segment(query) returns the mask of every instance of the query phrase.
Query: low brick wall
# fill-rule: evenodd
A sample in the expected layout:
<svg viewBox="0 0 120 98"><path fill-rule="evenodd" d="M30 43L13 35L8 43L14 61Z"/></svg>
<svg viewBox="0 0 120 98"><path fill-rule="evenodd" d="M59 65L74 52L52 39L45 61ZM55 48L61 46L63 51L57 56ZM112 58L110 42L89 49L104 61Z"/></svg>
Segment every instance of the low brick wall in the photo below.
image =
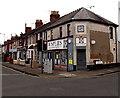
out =
<svg viewBox="0 0 120 98"><path fill-rule="evenodd" d="M25 66L25 60L21 60L20 59L19 64Z"/></svg>
<svg viewBox="0 0 120 98"><path fill-rule="evenodd" d="M18 64L18 60L13 60L13 64Z"/></svg>
<svg viewBox="0 0 120 98"><path fill-rule="evenodd" d="M103 69L107 68L120 67L120 63L115 63L111 64L104 64L92 65L87 65L87 69L90 70Z"/></svg>
<svg viewBox="0 0 120 98"><path fill-rule="evenodd" d="M22 60L18 59L20 60L13 60L13 64L25 66L25 60Z"/></svg>

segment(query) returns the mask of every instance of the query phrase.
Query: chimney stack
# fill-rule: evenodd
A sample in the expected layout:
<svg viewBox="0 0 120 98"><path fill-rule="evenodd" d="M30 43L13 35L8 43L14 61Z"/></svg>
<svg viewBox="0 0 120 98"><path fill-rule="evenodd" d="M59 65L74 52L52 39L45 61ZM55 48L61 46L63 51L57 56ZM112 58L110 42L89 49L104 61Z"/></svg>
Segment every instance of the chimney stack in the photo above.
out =
<svg viewBox="0 0 120 98"><path fill-rule="evenodd" d="M31 31L33 29L31 27L27 27L27 24L25 22L25 33Z"/></svg>
<svg viewBox="0 0 120 98"><path fill-rule="evenodd" d="M30 27L25 27L25 32L28 32L32 30L32 28Z"/></svg>
<svg viewBox="0 0 120 98"><path fill-rule="evenodd" d="M58 19L59 17L60 19L59 11L51 11L50 20L50 22L52 22Z"/></svg>
<svg viewBox="0 0 120 98"><path fill-rule="evenodd" d="M35 24L35 28L41 27L43 24L42 20L37 19Z"/></svg>

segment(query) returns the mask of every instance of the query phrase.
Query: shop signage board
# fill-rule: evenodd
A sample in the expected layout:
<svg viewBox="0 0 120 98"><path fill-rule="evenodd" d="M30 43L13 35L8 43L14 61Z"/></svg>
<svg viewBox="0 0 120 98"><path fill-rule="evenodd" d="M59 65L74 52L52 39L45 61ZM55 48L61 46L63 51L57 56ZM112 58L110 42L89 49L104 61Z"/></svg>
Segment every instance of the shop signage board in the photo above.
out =
<svg viewBox="0 0 120 98"><path fill-rule="evenodd" d="M84 37L79 37L77 38L76 39L76 46L86 46L86 39L88 38Z"/></svg>
<svg viewBox="0 0 120 98"><path fill-rule="evenodd" d="M67 40L68 39L63 39L59 40L49 41L47 45L48 45L47 48L49 50L64 49L67 49L67 43L68 45Z"/></svg>

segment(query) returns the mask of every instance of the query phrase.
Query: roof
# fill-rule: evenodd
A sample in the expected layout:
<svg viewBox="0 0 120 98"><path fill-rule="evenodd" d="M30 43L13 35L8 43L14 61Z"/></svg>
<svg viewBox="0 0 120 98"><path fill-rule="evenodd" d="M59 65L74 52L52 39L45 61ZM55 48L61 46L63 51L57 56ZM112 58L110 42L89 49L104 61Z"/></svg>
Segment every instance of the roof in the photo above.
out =
<svg viewBox="0 0 120 98"><path fill-rule="evenodd" d="M29 36L30 35L40 32L42 32L48 29L53 28L60 25L67 23L71 21L79 21L77 20L82 21L91 21L97 23L108 25L109 25L113 26L118 27L118 25L102 17L101 16L94 13L90 11L83 7L81 8L76 10L72 12L61 17L57 20L53 22L49 22L40 27L34 29L30 31L25 33L21 38L25 38ZM13 43L15 41L12 41L10 42L4 45L10 44L9 43Z"/></svg>
<svg viewBox="0 0 120 98"><path fill-rule="evenodd" d="M29 35L31 35L39 32L40 33L44 31L44 29L45 31L47 27L48 27L53 23L55 22L49 22L45 24L40 27L34 29L28 32L27 31L23 37L24 38L25 38Z"/></svg>
<svg viewBox="0 0 120 98"><path fill-rule="evenodd" d="M108 25L116 26L117 28L118 25L100 16L90 11L83 7L81 8L76 10L72 12L61 17L57 20L53 22L49 22L40 27L37 28L30 31L25 34L23 38L27 37L29 35L36 33L46 31L44 30L49 29L60 25L71 21L79 21L77 20L82 21L90 21L103 24Z"/></svg>
<svg viewBox="0 0 120 98"><path fill-rule="evenodd" d="M79 21L77 20L84 21L90 21L98 23L107 25L111 25L117 27L118 25L100 16L90 11L83 7L81 8L76 10L60 18L48 27L49 28L50 28L66 23L72 21L77 21L75 20Z"/></svg>

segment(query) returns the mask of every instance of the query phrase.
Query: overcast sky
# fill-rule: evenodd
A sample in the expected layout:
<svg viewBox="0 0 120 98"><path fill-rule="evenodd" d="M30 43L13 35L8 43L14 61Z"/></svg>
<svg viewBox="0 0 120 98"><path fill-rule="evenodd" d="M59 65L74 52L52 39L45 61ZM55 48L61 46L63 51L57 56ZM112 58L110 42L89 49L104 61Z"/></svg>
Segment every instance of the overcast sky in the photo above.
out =
<svg viewBox="0 0 120 98"><path fill-rule="evenodd" d="M25 30L25 23L27 23L27 26L30 26L34 28L34 24L37 18L38 19L42 19L44 23L45 23L49 22L50 12L51 11L56 10L54 11L59 11L60 15L61 16L62 16L71 12L79 8L84 7L90 10L89 8L89 6L96 6L91 9L91 11L92 11L97 14L117 24L118 24L118 1L120 1L120 0L0 0L0 33L5 33L5 39L6 39L10 38L11 34L13 35L17 34L18 36L22 31L24 34ZM0 42L1 44L4 40L4 35L0 34Z"/></svg>

